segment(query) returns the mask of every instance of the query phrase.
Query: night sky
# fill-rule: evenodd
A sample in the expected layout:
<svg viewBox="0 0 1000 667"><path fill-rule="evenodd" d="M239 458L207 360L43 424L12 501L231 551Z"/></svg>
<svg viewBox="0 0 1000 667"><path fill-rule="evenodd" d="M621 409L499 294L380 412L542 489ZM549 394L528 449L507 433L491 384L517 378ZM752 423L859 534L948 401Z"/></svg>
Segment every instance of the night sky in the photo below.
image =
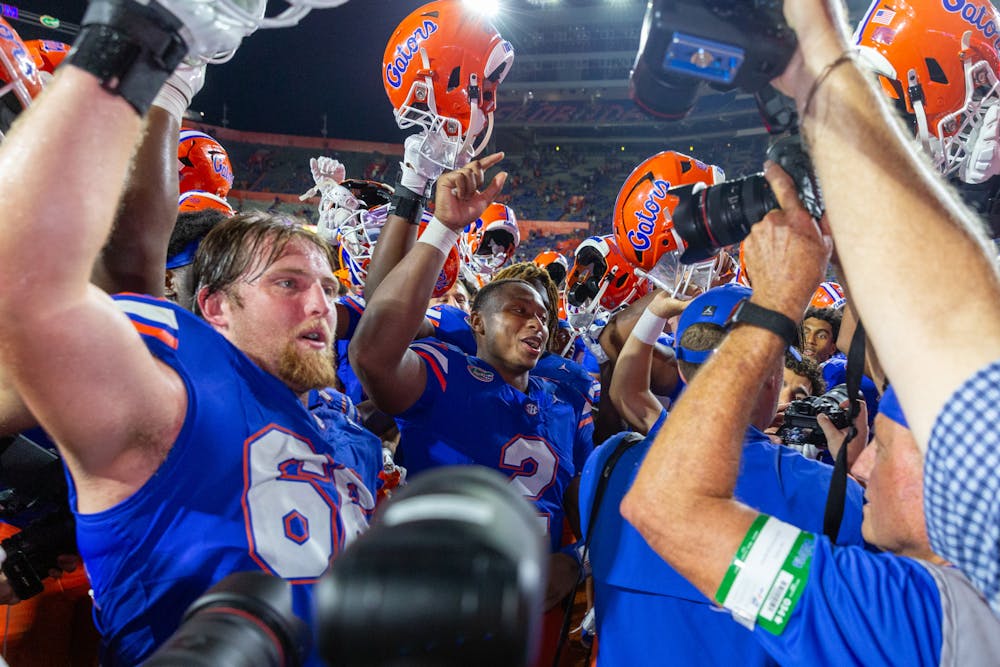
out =
<svg viewBox="0 0 1000 667"><path fill-rule="evenodd" d="M245 40L233 60L226 64L209 66L205 86L191 107L204 113L205 123L221 124L225 103L230 127L235 129L321 136L323 113L327 114L328 137L335 138L397 142L405 135L396 126L381 83L381 59L388 38L397 25L409 12L425 3L418 0L353 0L335 9L314 9L297 27L259 31ZM11 4L40 14L45 12L63 20L79 23L86 4L80 0L14 0ZM19 22L11 24L26 38L41 37ZM269 15L281 10L285 4L271 0ZM45 32L44 37L59 39L58 33Z"/></svg>

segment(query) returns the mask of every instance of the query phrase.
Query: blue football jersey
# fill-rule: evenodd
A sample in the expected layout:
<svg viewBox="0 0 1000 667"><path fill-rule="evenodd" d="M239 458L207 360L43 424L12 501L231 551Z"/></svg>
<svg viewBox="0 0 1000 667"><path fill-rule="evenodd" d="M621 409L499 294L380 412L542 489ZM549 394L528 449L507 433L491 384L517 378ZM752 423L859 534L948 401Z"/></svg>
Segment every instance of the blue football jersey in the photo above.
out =
<svg viewBox="0 0 1000 667"><path fill-rule="evenodd" d="M337 298L337 305L342 306L347 316L347 327L341 339L349 341L352 339L358 324L364 312L366 304L362 297L348 294Z"/></svg>
<svg viewBox="0 0 1000 667"><path fill-rule="evenodd" d="M348 350L349 346L365 308L365 302L362 297L351 295L346 295L339 298L337 303L343 307L343 311L347 314L347 326L344 336L336 341L337 363L337 376L340 381L346 395L355 403L365 400L365 395L360 381L349 362Z"/></svg>
<svg viewBox="0 0 1000 667"><path fill-rule="evenodd" d="M213 329L189 312L162 299L120 294L115 303L130 319L153 355L176 370L187 388L188 406L183 427L170 452L155 474L131 497L106 510L90 514L79 513L72 484L69 500L76 516L78 545L93 587L95 622L104 640L104 665L137 665L175 631L186 608L208 588L232 572L260 570L292 581L294 610L312 627L312 586L353 529L345 521L361 480L336 460L326 436L295 394L282 382L260 368ZM314 653L309 664L322 664Z"/></svg>
<svg viewBox="0 0 1000 667"><path fill-rule="evenodd" d="M581 416L574 444L574 458L576 470L580 471L587 458L593 450L594 427L592 408L600 401L600 383L596 380L580 365L553 353L545 352L531 372L531 376L544 378L556 383L560 397L565 397L578 411Z"/></svg>
<svg viewBox="0 0 1000 667"><path fill-rule="evenodd" d="M729 614L709 601L650 548L640 534L617 511L665 417L665 410L647 437L627 450L615 467L609 479L591 539L590 558L594 577L599 666L647 664L649 655L668 655L675 665L777 665L758 644L751 632L733 621ZM822 531L826 493L833 469L805 458L790 449L776 446L761 432L751 426L745 438L735 496L748 505L783 517L789 523ZM580 486L581 526L588 528L597 483L607 462L622 436L616 435L597 448L585 465ZM839 539L846 544L860 544L862 490L850 480Z"/></svg>
<svg viewBox="0 0 1000 667"><path fill-rule="evenodd" d="M487 363L446 344L424 340L410 346L422 359L427 369L427 382L423 393L411 407L396 418L401 433L400 444L410 476L438 466L475 464L495 469L508 476L515 487L538 508L541 524L548 533L553 551L559 548L564 512L562 502L566 486L579 472L584 461L576 446L576 433L589 415L582 415L561 393L556 383L530 376L527 393L522 393L509 384Z"/></svg>
<svg viewBox="0 0 1000 667"><path fill-rule="evenodd" d="M448 304L438 304L426 310L426 319L434 327L434 338L458 348L467 354L474 356L477 352L477 345L468 320L468 314L459 308Z"/></svg>
<svg viewBox="0 0 1000 667"><path fill-rule="evenodd" d="M352 489L352 510L361 510L363 523L351 522L355 530L345 534L345 542L349 542L366 528L368 519L375 508L375 498L378 488L378 474L382 468L382 447L381 440L361 424L361 416L350 398L332 388L328 388L309 392L308 407L332 447L335 461L355 472L363 483L361 488Z"/></svg>

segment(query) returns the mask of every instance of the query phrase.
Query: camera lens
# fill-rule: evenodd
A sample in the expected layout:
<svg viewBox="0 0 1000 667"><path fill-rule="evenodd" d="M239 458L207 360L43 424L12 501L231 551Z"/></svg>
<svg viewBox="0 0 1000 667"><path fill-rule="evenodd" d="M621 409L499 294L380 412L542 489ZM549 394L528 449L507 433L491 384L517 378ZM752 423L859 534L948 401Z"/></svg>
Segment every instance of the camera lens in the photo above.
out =
<svg viewBox="0 0 1000 667"><path fill-rule="evenodd" d="M143 664L149 667L206 667L222 665L229 667L292 667L304 663L311 644L308 626L293 613L291 585L287 581L259 572L241 572L229 575L196 600L187 611L181 627Z"/></svg>
<svg viewBox="0 0 1000 667"><path fill-rule="evenodd" d="M777 207L777 202L763 174L755 174L707 187L703 183L675 188L671 192L680 198L674 212L674 225L687 247L680 260L688 264L704 260L712 256L720 248L740 242L748 235L751 227L758 222L771 210Z"/></svg>
<svg viewBox="0 0 1000 667"><path fill-rule="evenodd" d="M647 66L644 59L640 58L630 74L629 85L630 98L644 110L654 116L671 120L681 119L689 114L703 85L699 80L681 75L669 75Z"/></svg>

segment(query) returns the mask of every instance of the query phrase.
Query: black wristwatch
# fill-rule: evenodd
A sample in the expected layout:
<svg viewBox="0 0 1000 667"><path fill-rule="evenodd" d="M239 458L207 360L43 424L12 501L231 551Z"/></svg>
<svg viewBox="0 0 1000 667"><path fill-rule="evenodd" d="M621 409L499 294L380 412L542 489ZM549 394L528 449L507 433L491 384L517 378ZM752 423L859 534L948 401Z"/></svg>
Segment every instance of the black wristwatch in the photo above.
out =
<svg viewBox="0 0 1000 667"><path fill-rule="evenodd" d="M799 346L799 329L795 322L784 314L751 303L749 299L744 299L738 303L726 323L727 329L736 324L743 323L762 328L770 331L776 334L784 340L787 346Z"/></svg>

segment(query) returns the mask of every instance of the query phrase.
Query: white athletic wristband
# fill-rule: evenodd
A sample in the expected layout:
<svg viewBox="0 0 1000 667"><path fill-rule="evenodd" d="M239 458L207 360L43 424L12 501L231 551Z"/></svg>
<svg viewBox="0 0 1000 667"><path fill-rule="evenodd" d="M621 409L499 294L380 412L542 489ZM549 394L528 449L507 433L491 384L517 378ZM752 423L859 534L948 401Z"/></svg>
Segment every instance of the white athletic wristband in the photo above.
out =
<svg viewBox="0 0 1000 667"><path fill-rule="evenodd" d="M647 308L642 314L634 326L631 332L631 336L648 345L654 345L662 333L667 322L667 318L657 316Z"/></svg>
<svg viewBox="0 0 1000 667"><path fill-rule="evenodd" d="M175 86L172 79L168 79L161 88L155 99L153 100L152 105L163 109L176 119L179 123L183 121L183 117L190 103L179 87Z"/></svg>
<svg viewBox="0 0 1000 667"><path fill-rule="evenodd" d="M446 226L440 221L436 217L432 217L424 230L417 240L418 243L424 243L432 246L440 251L447 257L450 252L457 242L459 238L459 234Z"/></svg>

